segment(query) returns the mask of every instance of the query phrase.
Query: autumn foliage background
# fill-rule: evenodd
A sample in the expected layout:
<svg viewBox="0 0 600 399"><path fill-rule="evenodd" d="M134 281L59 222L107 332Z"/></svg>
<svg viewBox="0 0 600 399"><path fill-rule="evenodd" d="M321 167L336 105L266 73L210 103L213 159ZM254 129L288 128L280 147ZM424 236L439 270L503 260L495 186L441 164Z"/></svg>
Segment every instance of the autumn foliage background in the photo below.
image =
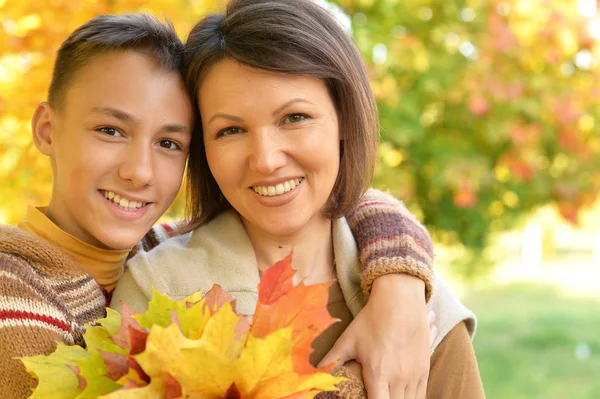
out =
<svg viewBox="0 0 600 399"><path fill-rule="evenodd" d="M441 244L460 245L471 262L463 261L466 276L484 268L479 256L488 246L490 235L518 226L533 209L552 203L564 218L577 224L581 210L592 205L600 191L600 109L599 105L600 83L598 66L600 22L581 14L576 0L455 0L340 0L329 2L341 6L341 19L350 24L369 68L381 114L382 141L375 185L391 190L421 218ZM27 204L47 204L51 187L51 174L48 160L38 154L30 138L30 116L38 102L45 99L55 53L61 42L81 23L99 14L145 10L171 18L182 38L200 17L225 5L225 0L102 0L37 2L16 0L0 0L0 179L2 186L0 222L15 224L23 214ZM183 206L180 198L168 216L177 217Z"/></svg>
<svg viewBox="0 0 600 399"><path fill-rule="evenodd" d="M374 186L391 190L428 226L435 240L438 271L446 263L465 281L492 273L492 267L530 247L520 234L532 219L543 225L559 226L569 234L557 234L553 227L538 233L545 254L534 253L516 266L522 270L543 258L573 252L573 245L584 243L588 264L563 260L556 286L560 288L574 276L579 278L568 296L578 295L582 283L600 284L600 100L600 21L595 0L335 0L319 2L337 9L338 18L350 27L368 65L381 116L381 142ZM37 103L45 99L56 49L74 28L98 14L144 10L169 17L184 40L189 29L207 12L225 7L226 0L52 0L46 1L0 0L0 223L16 224L28 205L48 203L51 186L50 162L36 151L30 137L30 118ZM600 397L600 384L590 382L600 371L600 338L585 335L592 325L600 329L600 306L596 296L592 303L571 302L563 295L527 287L492 293L488 290L479 294L466 285L466 301L480 312L480 330L475 344L489 397L533 398ZM166 217L175 218L182 214L182 195ZM518 237L516 246L502 238L511 233ZM535 282L551 271L536 269Z"/></svg>

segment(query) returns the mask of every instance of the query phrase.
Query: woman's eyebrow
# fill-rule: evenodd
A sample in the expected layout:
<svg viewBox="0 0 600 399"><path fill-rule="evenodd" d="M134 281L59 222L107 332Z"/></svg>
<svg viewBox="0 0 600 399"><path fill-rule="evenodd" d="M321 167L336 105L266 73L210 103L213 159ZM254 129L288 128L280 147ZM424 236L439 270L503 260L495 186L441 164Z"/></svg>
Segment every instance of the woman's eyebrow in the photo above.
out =
<svg viewBox="0 0 600 399"><path fill-rule="evenodd" d="M295 98L286 102L279 107L273 112L273 116L275 116L282 111L287 107L295 103L301 102L302 103L312 104L311 102L305 99L301 98Z"/></svg>
<svg viewBox="0 0 600 399"><path fill-rule="evenodd" d="M214 115L213 115L208 122L208 124L212 123L216 118L222 118L230 120L238 123L243 121L243 119L237 116L229 114L223 113L218 113Z"/></svg>

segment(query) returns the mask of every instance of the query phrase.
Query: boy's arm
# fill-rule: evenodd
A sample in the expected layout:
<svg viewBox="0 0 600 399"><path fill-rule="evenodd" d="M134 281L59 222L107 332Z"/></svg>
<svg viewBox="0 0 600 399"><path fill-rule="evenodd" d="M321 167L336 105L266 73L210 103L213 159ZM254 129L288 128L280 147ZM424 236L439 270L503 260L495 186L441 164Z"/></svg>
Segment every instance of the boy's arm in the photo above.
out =
<svg viewBox="0 0 600 399"><path fill-rule="evenodd" d="M368 303L358 314L323 360L322 364L339 359L343 362L354 358L362 364L363 379L369 397L386 398L405 397L424 397L428 379L430 336L436 333L430 329L425 305L432 295L433 271L433 246L429 233L400 202L390 195L371 188L361 199L357 206L346 215L357 244L361 267L361 282L363 290L369 297Z"/></svg>
<svg viewBox="0 0 600 399"><path fill-rule="evenodd" d="M59 311L54 308L53 304L44 299L41 293L29 284L23 273L12 273L16 268L25 269L19 265L14 266L16 261L24 262L4 253L0 253L0 310L0 391L5 399L29 397L37 382L26 370L22 362L14 357L32 356L41 354L48 355L56 349L57 342L72 343L65 342L64 337L69 336L67 332L60 334L69 328L58 316Z"/></svg>
<svg viewBox="0 0 600 399"><path fill-rule="evenodd" d="M367 295L371 293L372 284L377 278L388 274L401 273L415 277L423 282L425 287L425 298L428 302L432 294L433 276L433 246L431 238L428 232L405 207L402 203L390 195L374 189L369 189L354 209L346 215L350 227L357 243L362 270L361 277L362 288Z"/></svg>

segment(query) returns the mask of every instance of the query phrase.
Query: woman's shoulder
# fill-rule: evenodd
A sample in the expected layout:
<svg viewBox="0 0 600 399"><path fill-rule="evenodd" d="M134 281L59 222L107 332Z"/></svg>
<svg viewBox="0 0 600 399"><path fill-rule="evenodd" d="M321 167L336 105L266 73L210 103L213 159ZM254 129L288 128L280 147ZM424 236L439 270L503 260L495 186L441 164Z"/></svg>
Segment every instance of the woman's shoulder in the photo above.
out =
<svg viewBox="0 0 600 399"><path fill-rule="evenodd" d="M182 221L165 223L155 225L132 250L128 256L128 260L133 258L139 254L150 254L153 256L166 250L170 251L177 250L193 249L194 248L203 249L206 245L207 238L211 241L221 241L224 230L228 233L243 230L243 227L236 213L230 210L222 213L209 222L189 232L183 232L182 226L185 224Z"/></svg>
<svg viewBox="0 0 600 399"><path fill-rule="evenodd" d="M431 349L434 351L446 335L459 323L465 322L469 335L473 338L477 327L477 319L474 313L463 304L455 292L442 276L436 273L434 284L434 293L428 305L428 309L434 311L436 318L435 322L438 332Z"/></svg>
<svg viewBox="0 0 600 399"><path fill-rule="evenodd" d="M137 267L140 259L144 259L150 266L163 267L165 262L174 264L168 259L178 259L185 263L207 257L215 256L215 252L220 253L234 249L241 246L243 250L251 249L249 240L237 213L230 210L222 213L207 223L190 232L181 234L177 223L156 225L152 229L134 249L129 257L128 268Z"/></svg>
<svg viewBox="0 0 600 399"><path fill-rule="evenodd" d="M256 269L254 253L248 237L236 212L229 211L221 214L208 223L189 233L169 237L148 251L139 251L128 261L125 281L143 293L147 300L152 296L152 288L175 299L184 298L199 290L208 290L216 283L235 290L240 286L246 287L253 280ZM117 292L124 291L123 283L118 283ZM124 292L125 303L128 294Z"/></svg>

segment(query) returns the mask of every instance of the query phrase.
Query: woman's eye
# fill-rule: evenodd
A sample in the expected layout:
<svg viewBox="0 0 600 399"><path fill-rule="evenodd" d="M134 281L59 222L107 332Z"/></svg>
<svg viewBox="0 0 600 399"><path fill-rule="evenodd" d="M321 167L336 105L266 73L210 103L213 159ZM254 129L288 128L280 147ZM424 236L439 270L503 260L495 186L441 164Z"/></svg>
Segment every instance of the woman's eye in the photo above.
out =
<svg viewBox="0 0 600 399"><path fill-rule="evenodd" d="M217 136L217 138L220 137L233 135L238 133L242 132L242 129L237 127L229 127L218 131Z"/></svg>
<svg viewBox="0 0 600 399"><path fill-rule="evenodd" d="M309 118L308 117L308 116L304 114L290 114L292 115L288 115L283 121L285 123L297 123L302 121Z"/></svg>
<svg viewBox="0 0 600 399"><path fill-rule="evenodd" d="M123 137L123 135L118 129L110 127L104 127L97 130L107 135L115 137Z"/></svg>
<svg viewBox="0 0 600 399"><path fill-rule="evenodd" d="M181 148L181 146L176 142L172 140L166 139L159 141L159 146L166 149L171 150L180 150Z"/></svg>

